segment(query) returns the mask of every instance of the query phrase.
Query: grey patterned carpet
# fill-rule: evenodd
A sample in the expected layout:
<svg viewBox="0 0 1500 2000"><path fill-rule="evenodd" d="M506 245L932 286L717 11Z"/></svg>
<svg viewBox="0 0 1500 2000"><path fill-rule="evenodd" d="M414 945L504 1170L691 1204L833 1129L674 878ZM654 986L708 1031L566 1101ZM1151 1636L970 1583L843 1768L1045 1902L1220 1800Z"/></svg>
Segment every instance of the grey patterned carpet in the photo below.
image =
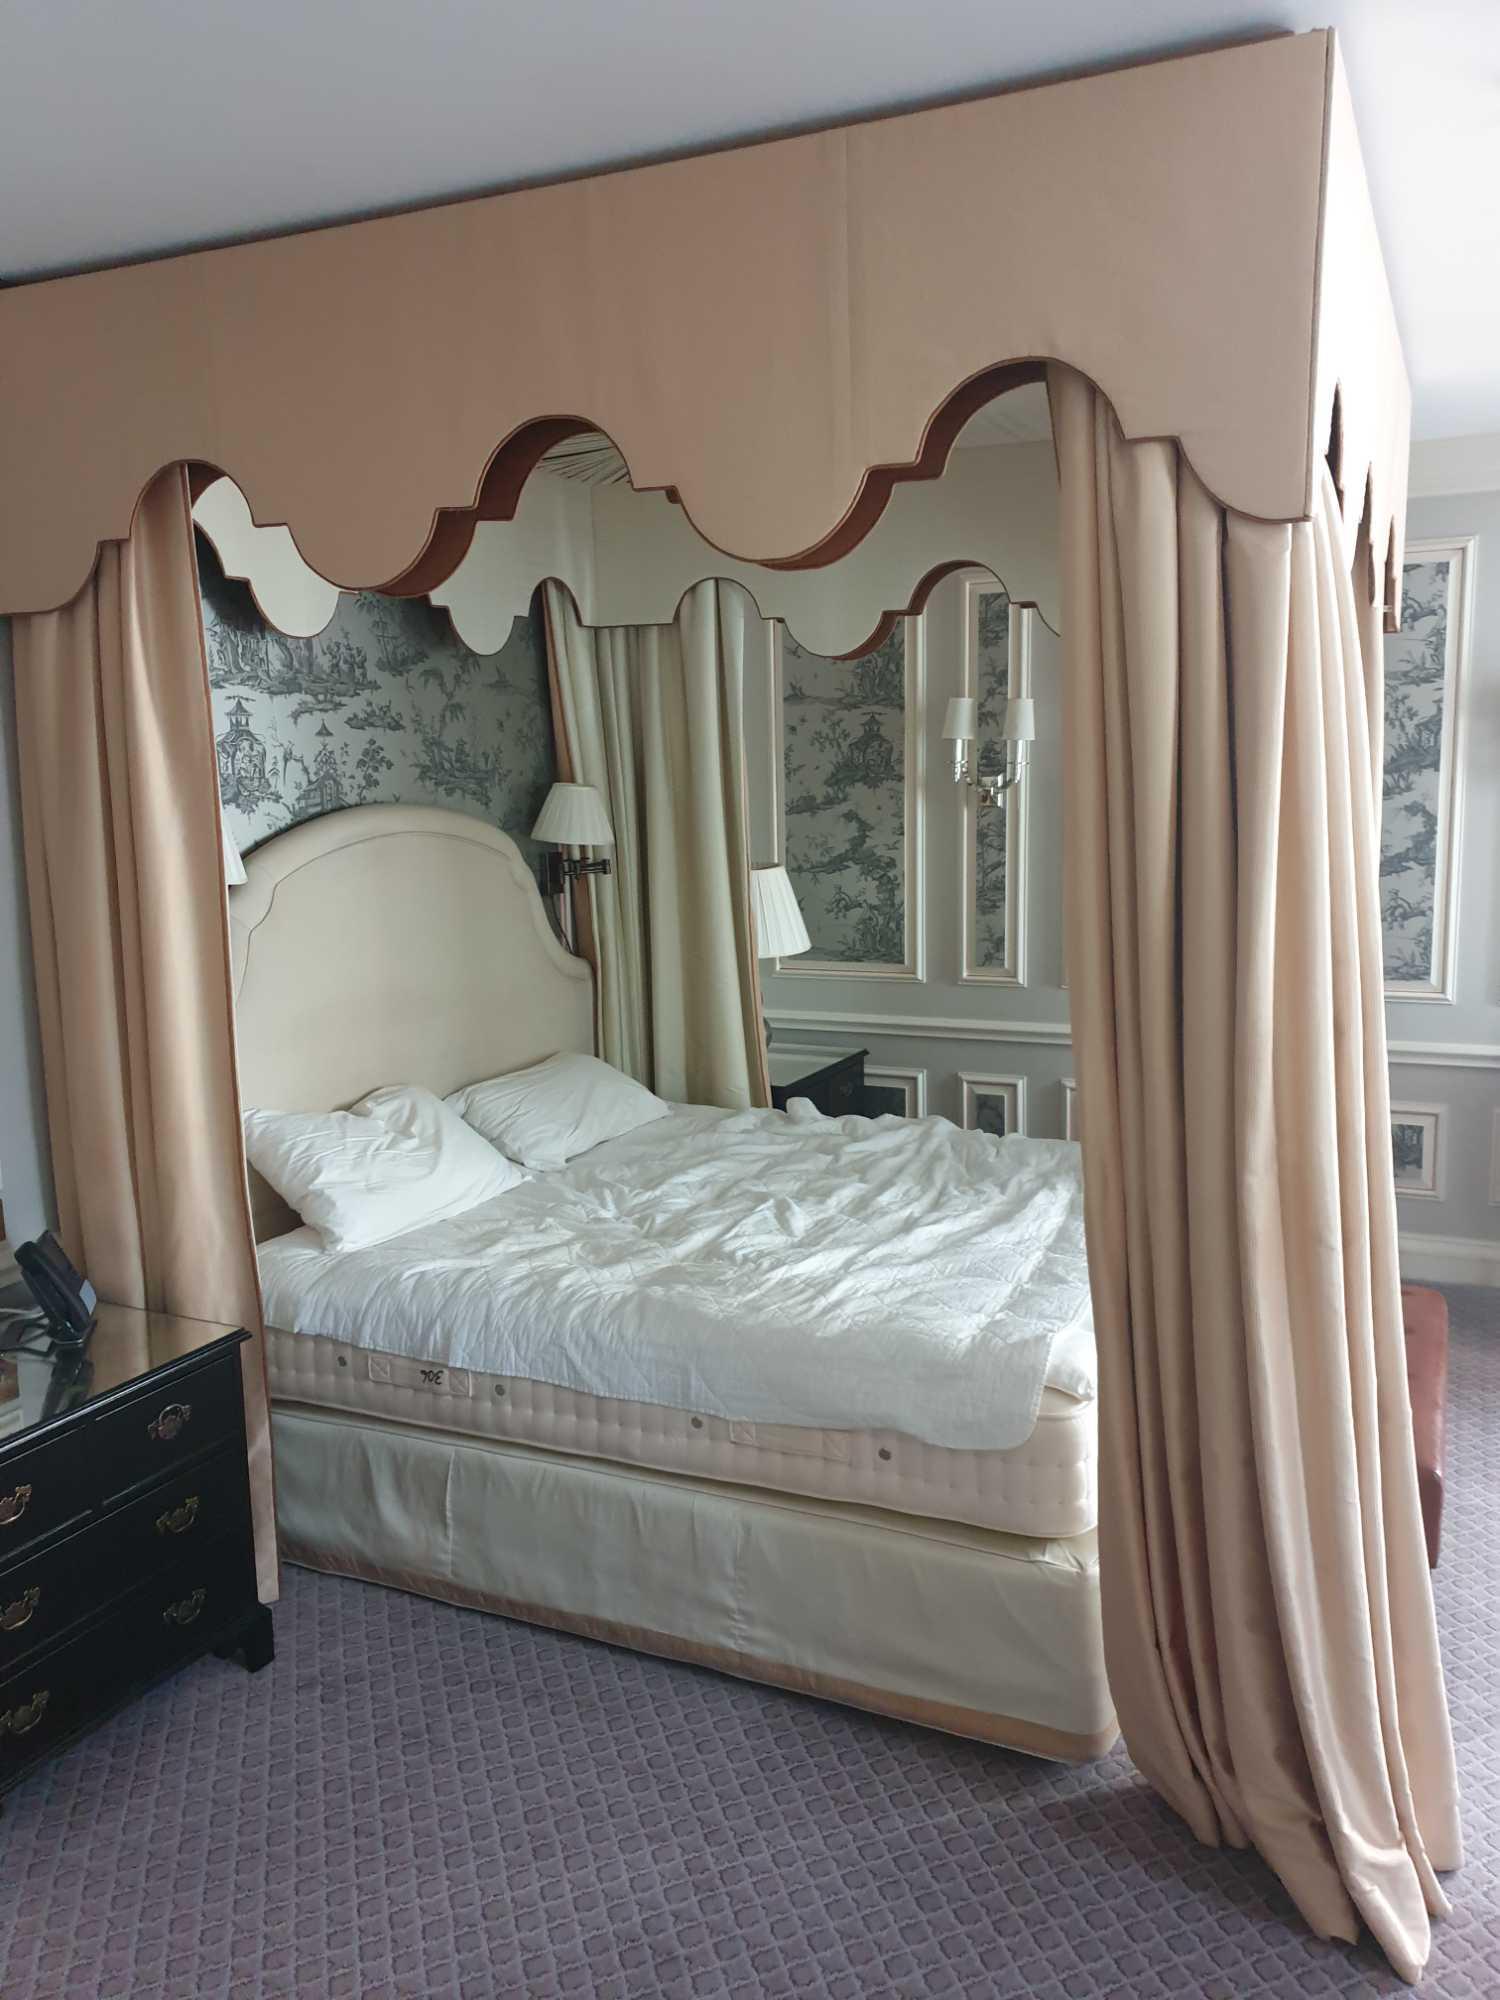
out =
<svg viewBox="0 0 1500 2000"><path fill-rule="evenodd" d="M1316 1943L1254 1857L1200 1849L1119 1757L1072 1772L604 1647L293 1570L278 1618L279 1660L258 1679L210 1660L140 1704L12 1795L1 1821L0 1997L195 2000L234 1995L480 2000L491 1995L867 2000L875 1996L1211 1996L1211 2000L1404 1992L1375 1952ZM1455 1290L1448 1515L1437 1591L1465 1790L1469 1849L1423 1990L1447 2000L1500 1996L1500 1293Z"/></svg>

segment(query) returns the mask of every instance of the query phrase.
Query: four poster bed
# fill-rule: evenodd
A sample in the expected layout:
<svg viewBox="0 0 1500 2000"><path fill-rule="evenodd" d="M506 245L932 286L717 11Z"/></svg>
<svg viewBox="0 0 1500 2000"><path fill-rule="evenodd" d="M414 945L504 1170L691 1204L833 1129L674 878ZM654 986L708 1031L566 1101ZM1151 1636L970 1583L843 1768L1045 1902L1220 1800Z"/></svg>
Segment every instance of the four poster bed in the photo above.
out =
<svg viewBox="0 0 1500 2000"><path fill-rule="evenodd" d="M616 1640L1045 1755L1081 1761L1115 1739L1099 1624L1092 1341L1073 1146L960 1133L944 1121L830 1121L680 1107L458 1217L356 1251L329 1251L254 1175L283 1550L307 1564ZM396 1079L440 1094L594 1043L593 978L554 938L531 875L507 836L457 813L386 805L327 815L263 844L230 898L242 1093L248 1105L326 1112ZM886 1377L890 1425L873 1424Z"/></svg>
<svg viewBox="0 0 1500 2000"><path fill-rule="evenodd" d="M1100 1387L1100 1582L1108 1673L1129 1749L1150 1781L1204 1840L1256 1844L1321 1935L1353 1938L1363 1921L1405 1976L1419 1973L1459 1845L1454 1770L1413 1469L1396 1266L1377 894L1381 627L1397 613L1409 411L1405 376L1338 48L1327 32L1282 37L756 146L0 293L0 612L13 617L24 832L52 1159L62 1234L103 1295L261 1325L240 1128L212 740L193 577L190 486L218 469L334 584L422 595L453 573L480 522L505 522L536 459L574 430L605 430L639 486L666 490L714 546L771 566L816 566L855 545L901 480L933 473L973 409L1017 379L1048 378L1061 484L1070 983ZM259 1343L246 1357L264 1591L276 1589L268 1437ZM827 1560L808 1587L832 1591L856 1566ZM616 1637L653 1610L613 1603Z"/></svg>

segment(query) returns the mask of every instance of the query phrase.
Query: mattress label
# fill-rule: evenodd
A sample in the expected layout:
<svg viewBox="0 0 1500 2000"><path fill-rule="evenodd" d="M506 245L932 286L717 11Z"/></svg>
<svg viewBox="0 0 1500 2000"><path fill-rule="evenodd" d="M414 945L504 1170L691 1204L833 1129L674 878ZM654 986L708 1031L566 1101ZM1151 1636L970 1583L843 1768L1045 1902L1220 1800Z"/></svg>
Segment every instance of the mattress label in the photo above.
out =
<svg viewBox="0 0 1500 2000"><path fill-rule="evenodd" d="M368 1380L378 1384L455 1397L472 1397L473 1379L470 1371L398 1356L370 1355L367 1359Z"/></svg>

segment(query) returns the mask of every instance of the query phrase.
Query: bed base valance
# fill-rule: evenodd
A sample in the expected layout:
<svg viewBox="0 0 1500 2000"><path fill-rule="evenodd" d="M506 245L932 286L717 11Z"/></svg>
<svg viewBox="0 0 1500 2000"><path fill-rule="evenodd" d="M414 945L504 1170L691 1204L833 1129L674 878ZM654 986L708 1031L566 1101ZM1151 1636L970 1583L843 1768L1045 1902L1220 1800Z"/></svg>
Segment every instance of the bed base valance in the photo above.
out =
<svg viewBox="0 0 1500 2000"><path fill-rule="evenodd" d="M161 466L182 460L230 473L259 523L287 523L310 566L340 587L428 589L450 573L480 518L509 518L531 465L573 427L602 428L622 450L635 485L672 493L710 544L749 561L824 561L866 532L898 479L935 471L966 409L1048 358L1062 359L1105 389L1128 437L1175 436L1206 486L1230 509L1272 520L1308 519L1336 413L1349 557L1364 515L1377 560L1399 559L1409 397L1340 61L1332 32L1288 36L678 161L0 292L0 613L50 609L72 599L104 542L126 537L138 498Z"/></svg>

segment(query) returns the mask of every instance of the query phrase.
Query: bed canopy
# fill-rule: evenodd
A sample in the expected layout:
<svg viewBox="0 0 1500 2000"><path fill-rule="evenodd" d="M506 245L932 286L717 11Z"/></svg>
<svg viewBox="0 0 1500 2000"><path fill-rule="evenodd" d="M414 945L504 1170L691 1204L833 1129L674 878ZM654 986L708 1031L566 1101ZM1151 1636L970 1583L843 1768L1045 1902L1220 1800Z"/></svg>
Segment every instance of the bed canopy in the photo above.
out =
<svg viewBox="0 0 1500 2000"><path fill-rule="evenodd" d="M807 564L851 545L878 515L896 480L937 471L960 422L1003 381L1061 359L1101 386L1129 438L1171 437L1223 506L1265 520L1310 519L1337 406L1346 553L1365 515L1388 578L1401 551L1408 393L1341 61L1331 32L1276 39L670 163L20 288L0 295L0 463L0 613L53 609L77 593L102 541L123 539L143 489L165 463L198 462L231 474L259 523L287 522L307 563L341 588L431 589L457 565L477 520L509 517L531 464L569 428L600 428L619 445L637 487L667 490L713 546L750 562Z"/></svg>
<svg viewBox="0 0 1500 2000"><path fill-rule="evenodd" d="M229 996L213 749L192 560L191 492L225 472L259 524L285 524L310 569L338 587L427 594L454 577L482 522L509 521L538 458L575 432L598 430L714 551L788 572L840 558L868 534L902 481L935 477L964 421L1004 387L1046 378L1057 447L1068 810L1067 933L1100 1384L1104 1622L1111 1681L1131 1754L1202 1838L1257 1846L1321 1935L1353 1938L1362 1919L1406 1978L1418 1976L1459 1844L1453 1767L1412 1462L1399 1312L1377 903L1381 621L1397 614L1408 425L1407 385L1336 39L1325 31L1246 44L753 146L0 292L0 613L13 615L27 872L59 1219L105 1294L259 1323ZM263 1585L275 1584L263 1394L252 1349L248 1384L259 1457Z"/></svg>

